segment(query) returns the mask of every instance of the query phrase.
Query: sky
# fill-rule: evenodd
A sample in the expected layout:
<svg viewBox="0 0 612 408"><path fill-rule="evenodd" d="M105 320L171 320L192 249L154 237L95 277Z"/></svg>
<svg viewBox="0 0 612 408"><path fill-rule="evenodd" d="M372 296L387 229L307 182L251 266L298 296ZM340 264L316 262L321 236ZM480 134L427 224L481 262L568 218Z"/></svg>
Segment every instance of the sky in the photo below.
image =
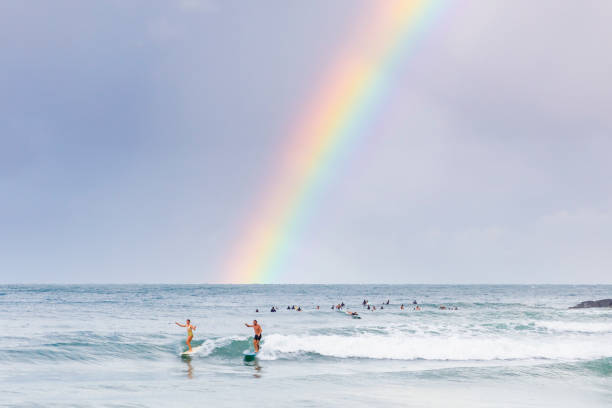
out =
<svg viewBox="0 0 612 408"><path fill-rule="evenodd" d="M6 1L0 5L0 283L228 283L223 267L255 213L254 206L273 173L293 123L308 103L323 71L334 64L346 42L361 40L352 34L368 26L364 16L370 2L363 0L270 1L196 0L170 1ZM381 96L369 126L334 165L307 223L288 242L289 251L272 283L612 283L612 47L612 2L605 0L448 1L420 38L414 51L402 58L388 90Z"/></svg>

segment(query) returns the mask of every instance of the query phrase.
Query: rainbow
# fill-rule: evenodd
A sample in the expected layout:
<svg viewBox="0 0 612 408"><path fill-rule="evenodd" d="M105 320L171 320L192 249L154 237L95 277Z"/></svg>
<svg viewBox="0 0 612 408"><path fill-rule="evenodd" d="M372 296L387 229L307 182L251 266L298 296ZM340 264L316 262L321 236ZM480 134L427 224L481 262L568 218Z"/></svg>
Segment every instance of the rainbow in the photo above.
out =
<svg viewBox="0 0 612 408"><path fill-rule="evenodd" d="M293 239L311 212L319 192L332 172L334 164L358 137L367 122L373 115L402 60L410 54L441 8L442 0L383 0L370 2L356 35L351 36L347 48L338 53L338 60L324 76L318 90L300 115L272 173L274 177L267 182L255 210L250 212L248 227L240 232L241 238L236 247L231 249L225 269L224 280L233 283L267 283L275 281Z"/></svg>

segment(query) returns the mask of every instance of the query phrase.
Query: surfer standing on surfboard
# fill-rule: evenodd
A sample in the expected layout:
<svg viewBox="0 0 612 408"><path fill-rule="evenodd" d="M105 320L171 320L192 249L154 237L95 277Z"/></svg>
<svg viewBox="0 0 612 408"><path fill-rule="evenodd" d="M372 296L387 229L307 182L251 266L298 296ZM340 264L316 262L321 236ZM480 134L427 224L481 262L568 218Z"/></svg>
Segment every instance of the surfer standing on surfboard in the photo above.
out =
<svg viewBox="0 0 612 408"><path fill-rule="evenodd" d="M175 324L181 327L186 327L187 329L187 334L188 336L186 342L190 352L192 351L191 342L193 338L193 330L196 330L196 326L190 324L190 319L187 319L185 324L184 325L177 322L175 322Z"/></svg>
<svg viewBox="0 0 612 408"><path fill-rule="evenodd" d="M254 328L254 333L253 344L255 353L259 352L259 344L262 337L262 329L260 325L258 324L257 320L253 320L253 324L251 325L245 323L245 326Z"/></svg>

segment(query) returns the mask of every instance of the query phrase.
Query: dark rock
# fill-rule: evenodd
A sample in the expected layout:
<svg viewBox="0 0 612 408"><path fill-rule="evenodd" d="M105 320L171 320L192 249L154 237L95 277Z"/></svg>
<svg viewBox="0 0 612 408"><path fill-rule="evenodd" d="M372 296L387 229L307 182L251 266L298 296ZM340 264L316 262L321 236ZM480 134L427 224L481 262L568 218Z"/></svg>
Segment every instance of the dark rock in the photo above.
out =
<svg viewBox="0 0 612 408"><path fill-rule="evenodd" d="M601 299L603 300L593 301L588 301L582 302L577 305L573 307L570 307L570 309L588 308L599 307L612 307L612 299Z"/></svg>

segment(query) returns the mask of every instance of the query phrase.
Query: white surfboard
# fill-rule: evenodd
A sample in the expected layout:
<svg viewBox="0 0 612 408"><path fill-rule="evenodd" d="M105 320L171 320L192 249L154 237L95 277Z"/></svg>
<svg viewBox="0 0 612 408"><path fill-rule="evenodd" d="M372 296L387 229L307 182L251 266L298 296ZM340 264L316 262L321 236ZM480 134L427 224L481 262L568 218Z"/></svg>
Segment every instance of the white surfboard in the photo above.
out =
<svg viewBox="0 0 612 408"><path fill-rule="evenodd" d="M182 352L181 355L189 355L193 354L197 352L201 349L202 346L194 346L193 348L192 346L192 351L187 350L187 351Z"/></svg>

